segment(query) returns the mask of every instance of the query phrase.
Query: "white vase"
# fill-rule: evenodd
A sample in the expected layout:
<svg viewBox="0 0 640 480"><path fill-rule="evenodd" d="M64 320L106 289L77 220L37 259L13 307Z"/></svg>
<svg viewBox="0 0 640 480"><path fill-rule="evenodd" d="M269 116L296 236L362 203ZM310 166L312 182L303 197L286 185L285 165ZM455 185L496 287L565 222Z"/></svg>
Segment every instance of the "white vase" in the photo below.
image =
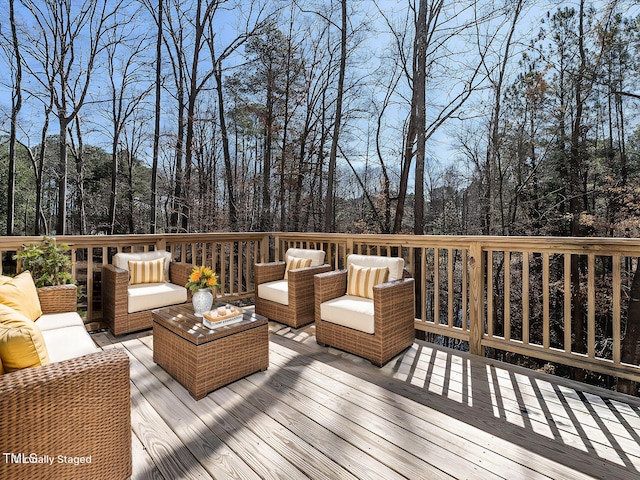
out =
<svg viewBox="0 0 640 480"><path fill-rule="evenodd" d="M214 298L212 293L211 288L203 288L205 289L200 289L194 292L192 296L192 302L195 316L202 317L204 312L211 310Z"/></svg>

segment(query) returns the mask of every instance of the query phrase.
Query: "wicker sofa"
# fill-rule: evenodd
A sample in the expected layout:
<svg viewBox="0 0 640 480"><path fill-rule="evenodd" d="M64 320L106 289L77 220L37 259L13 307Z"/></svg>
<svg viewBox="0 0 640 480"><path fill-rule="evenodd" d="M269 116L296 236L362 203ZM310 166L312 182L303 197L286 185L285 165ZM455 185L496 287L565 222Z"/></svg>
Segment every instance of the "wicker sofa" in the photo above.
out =
<svg viewBox="0 0 640 480"><path fill-rule="evenodd" d="M382 366L401 352L413 344L415 336L414 283L413 278L403 278L404 261L399 258L394 258L360 255L349 255L347 262L348 269L352 265L364 268L388 268L388 281L372 286L370 299L349 292L348 283L348 270L339 270L315 276L315 331L317 344L334 347L365 358L377 366Z"/></svg>
<svg viewBox="0 0 640 480"><path fill-rule="evenodd" d="M96 347L76 313L77 293L74 285L38 288L38 295L43 315L35 323L41 327L51 362L45 365L13 371L0 376L0 434L3 456L0 460L0 478L23 479L123 479L131 477L131 438L129 358L122 349L101 350Z"/></svg>
<svg viewBox="0 0 640 480"><path fill-rule="evenodd" d="M184 286L194 266L184 263L178 263L171 261L171 253L162 251L153 251L137 253L119 253L113 256L113 263L103 267L102 274L102 296L103 320L114 335L120 335L151 328L153 324L151 312L153 309L186 302L189 298L189 293ZM152 260L165 257L167 278L162 282L131 285L128 264L129 260L140 261L147 261Z"/></svg>

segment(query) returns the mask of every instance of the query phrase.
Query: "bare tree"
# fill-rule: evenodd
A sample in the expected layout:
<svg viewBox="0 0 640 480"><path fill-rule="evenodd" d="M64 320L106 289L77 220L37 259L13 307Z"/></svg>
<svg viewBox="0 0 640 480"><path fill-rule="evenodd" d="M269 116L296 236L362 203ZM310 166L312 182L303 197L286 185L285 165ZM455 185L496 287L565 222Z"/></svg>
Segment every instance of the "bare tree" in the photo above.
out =
<svg viewBox="0 0 640 480"><path fill-rule="evenodd" d="M15 0L9 0L9 12L11 28L11 38L4 41L3 46L10 61L12 77L12 100L10 120L9 159L7 185L7 201L6 234L13 235L15 226L15 190L17 131L18 118L22 105L22 59L18 37L16 20L15 15Z"/></svg>
<svg viewBox="0 0 640 480"><path fill-rule="evenodd" d="M157 183L159 150L160 132L161 94L162 50L163 28L163 10L164 0L158 0L157 34L155 66L155 83L154 124L153 156L152 161L151 196L150 229L151 233L156 233L157 229Z"/></svg>
<svg viewBox="0 0 640 480"><path fill-rule="evenodd" d="M232 231L237 229L238 221L237 204L235 188L236 181L234 177L233 172L226 115L223 74L224 72L223 63L261 29L267 21L269 17L261 6L256 2L251 4L243 26L243 31L221 48L221 53L217 54L215 29L213 21L208 24L209 34L207 38L212 66L212 70L216 86L220 132L222 139L222 148L224 163L225 181L227 192L227 200L229 212L229 224Z"/></svg>
<svg viewBox="0 0 640 480"><path fill-rule="evenodd" d="M405 62L403 66L411 91L410 111L401 169L393 231L401 233L412 160L416 158L415 181L414 234L424 233L424 165L426 158L426 142L451 118L464 106L474 92L483 85L484 77L480 73L488 45L474 57L464 48L466 35L473 31L479 23L487 21L495 14L491 11L482 14L476 2L458 3L441 0L429 3L423 0L418 0L418 4L410 4L410 11L413 15L412 23L415 33L411 55L402 54L398 57ZM427 80L434 90L438 86L432 82L436 79L446 80L456 85L455 89L448 87L453 93L441 99L431 98L433 114L427 119L425 107ZM460 70L453 69L454 59L451 54L442 54L451 50L450 42L457 42L457 60ZM403 32L392 31L399 49L405 48ZM464 18L465 13L472 13L470 21Z"/></svg>
<svg viewBox="0 0 640 480"><path fill-rule="evenodd" d="M80 6L69 0L61 0L57 2L46 2L44 6L39 2L31 0L23 0L24 5L33 17L38 27L37 33L30 39L30 43L35 50L33 59L41 63L43 73L32 72L45 89L52 91L59 131L58 205L57 220L57 234L66 234L67 198L67 134L69 126L78 114L85 103L95 66L102 48L105 34L113 27L109 22L113 13L119 9L121 2L113 3L106 0L85 0Z"/></svg>
<svg viewBox="0 0 640 480"><path fill-rule="evenodd" d="M103 112L109 130L105 132L107 136L111 141L111 187L109 205L108 234L116 234L118 180L121 146L121 135L141 104L148 96L153 87L153 83L148 81L143 72L148 65L144 58L145 52L149 45L149 39L146 35L135 34L133 30L139 26L134 25L130 31L113 32L106 48L106 61L108 100L108 111Z"/></svg>
<svg viewBox="0 0 640 480"><path fill-rule="evenodd" d="M335 231L335 207L334 186L338 147L342 117L342 113L347 54L347 0L340 0L341 11L340 40L340 52L335 112L333 124L333 131L330 150L326 190L325 211L324 228L326 232L330 232Z"/></svg>

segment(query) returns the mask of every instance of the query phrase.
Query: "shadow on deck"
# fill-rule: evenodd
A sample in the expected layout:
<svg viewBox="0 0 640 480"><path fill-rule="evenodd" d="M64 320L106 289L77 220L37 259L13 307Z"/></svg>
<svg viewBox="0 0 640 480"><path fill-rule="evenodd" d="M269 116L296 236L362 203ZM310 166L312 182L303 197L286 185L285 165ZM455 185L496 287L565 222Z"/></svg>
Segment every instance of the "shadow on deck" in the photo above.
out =
<svg viewBox="0 0 640 480"><path fill-rule="evenodd" d="M248 478L479 478L563 478L591 478L622 479L640 478L640 399L419 341L380 370L358 357L316 345L313 326L296 330L270 323L270 368L220 389L197 402L163 370L152 362L152 332L115 339L107 334L93 334L97 342L109 349L112 344L124 347L130 353L132 382L133 478L226 478L237 476Z"/></svg>

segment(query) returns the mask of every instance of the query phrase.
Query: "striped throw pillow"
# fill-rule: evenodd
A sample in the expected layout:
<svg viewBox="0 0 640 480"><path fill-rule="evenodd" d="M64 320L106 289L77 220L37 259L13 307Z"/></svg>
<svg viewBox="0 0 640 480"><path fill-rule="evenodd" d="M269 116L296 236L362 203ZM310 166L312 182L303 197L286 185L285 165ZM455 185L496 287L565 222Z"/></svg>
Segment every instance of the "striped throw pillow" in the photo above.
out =
<svg viewBox="0 0 640 480"><path fill-rule="evenodd" d="M387 282L389 273L388 267L366 267L350 264L348 270L348 275L347 294L350 295L373 299L373 286Z"/></svg>
<svg viewBox="0 0 640 480"><path fill-rule="evenodd" d="M129 285L147 283L160 283L165 282L165 258L159 258L154 260L140 261L128 261L129 279L130 277Z"/></svg>
<svg viewBox="0 0 640 480"><path fill-rule="evenodd" d="M284 279L288 280L288 274L289 270L297 269L302 268L306 268L311 266L312 260L311 258L305 258L295 257L289 256L286 266L284 277Z"/></svg>

